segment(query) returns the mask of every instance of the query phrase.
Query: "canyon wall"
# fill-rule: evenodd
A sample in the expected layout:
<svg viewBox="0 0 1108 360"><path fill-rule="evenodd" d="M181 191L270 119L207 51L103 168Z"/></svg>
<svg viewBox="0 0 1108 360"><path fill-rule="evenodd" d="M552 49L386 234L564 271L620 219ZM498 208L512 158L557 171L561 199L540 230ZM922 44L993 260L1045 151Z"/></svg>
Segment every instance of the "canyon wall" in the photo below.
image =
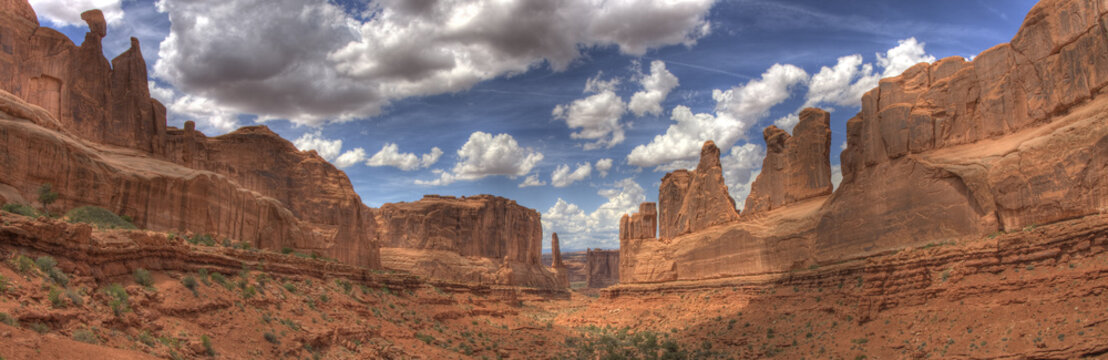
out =
<svg viewBox="0 0 1108 360"><path fill-rule="evenodd" d="M746 200L743 215L747 216L767 211L814 197L829 195L832 191L830 157L831 132L830 127L830 114L820 109L806 108L799 113L799 121L793 129L793 135L772 125L766 128L763 133L767 149L767 153L760 173L752 184L750 193Z"/></svg>
<svg viewBox="0 0 1108 360"><path fill-rule="evenodd" d="M613 250L587 249L586 262L587 287L592 288L605 288L619 283L620 257L620 250Z"/></svg>
<svg viewBox="0 0 1108 360"><path fill-rule="evenodd" d="M540 261L542 246L542 229L539 213L505 198L488 195L462 197L426 195L420 201L384 204L377 212L377 225L383 263L386 268L403 270L438 278L462 281L546 287L557 287L557 282L553 274L544 268Z"/></svg>
<svg viewBox="0 0 1108 360"><path fill-rule="evenodd" d="M183 130L166 127L165 107L149 96L146 67L137 39L132 39L130 49L109 62L102 55L101 40L108 30L101 11L93 10L82 14L90 29L79 48L58 31L38 26L32 9L23 1L5 1L0 9L0 107L0 150L0 166L8 170L0 175L0 201L28 202L41 184L50 183L60 196L51 209L59 212L76 206L96 205L133 218L136 225L150 230L202 233L251 243L258 247L276 250L286 247L320 254L356 266L379 267L372 210L362 204L345 175L313 152L302 152L263 126L244 128L230 134L209 138L189 127Z"/></svg>
<svg viewBox="0 0 1108 360"><path fill-rule="evenodd" d="M741 275L780 273L909 247L969 240L1057 221L1108 212L1108 96L1104 95L1108 74L1108 8L1092 0L1047 0L1035 5L1011 43L996 46L967 61L957 56L914 66L897 77L882 79L878 87L863 95L861 111L847 123L847 148L841 153L843 181L830 197L826 120L822 110L805 109L793 137L773 127L765 131L769 152L739 220L685 231L673 204L691 195L692 173L679 171L666 175L659 190L659 239L631 239L632 231L621 231L622 279L623 283L705 279Z"/></svg>

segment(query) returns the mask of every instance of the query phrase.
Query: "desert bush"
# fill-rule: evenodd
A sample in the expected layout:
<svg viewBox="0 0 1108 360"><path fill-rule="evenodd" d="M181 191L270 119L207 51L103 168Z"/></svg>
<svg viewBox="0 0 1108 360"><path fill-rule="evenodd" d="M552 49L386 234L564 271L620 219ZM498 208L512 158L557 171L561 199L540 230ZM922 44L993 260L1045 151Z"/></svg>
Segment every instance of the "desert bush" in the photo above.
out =
<svg viewBox="0 0 1108 360"><path fill-rule="evenodd" d="M83 299L81 294L71 289L66 289L65 294L69 299L73 305L78 307L83 306Z"/></svg>
<svg viewBox="0 0 1108 360"><path fill-rule="evenodd" d="M205 353L209 356L215 356L216 354L211 343L211 342L210 338L206 335L202 335L201 338L201 343L205 350Z"/></svg>
<svg viewBox="0 0 1108 360"><path fill-rule="evenodd" d="M134 225L109 210L100 207L92 206L82 206L71 210L64 215L72 223L87 223L101 229L137 229Z"/></svg>
<svg viewBox="0 0 1108 360"><path fill-rule="evenodd" d="M191 291L194 295L198 295L196 288L197 284L197 282L194 277L190 276L185 276L181 281L183 286L184 286Z"/></svg>
<svg viewBox="0 0 1108 360"><path fill-rule="evenodd" d="M49 256L41 256L35 260L35 263L38 268L45 273L47 273L57 265L57 261L53 258Z"/></svg>
<svg viewBox="0 0 1108 360"><path fill-rule="evenodd" d="M59 194L53 191L51 183L45 183L38 188L38 201L42 204L44 208L50 205L56 201L59 195Z"/></svg>
<svg viewBox="0 0 1108 360"><path fill-rule="evenodd" d="M35 262L30 258L23 255L19 255L11 260L12 267L19 272L25 274L33 270L36 266Z"/></svg>
<svg viewBox="0 0 1108 360"><path fill-rule="evenodd" d="M94 345L99 344L99 339L97 335L93 332L87 329L80 329L73 332L72 336L74 340Z"/></svg>
<svg viewBox="0 0 1108 360"><path fill-rule="evenodd" d="M29 206L21 204L13 203L9 203L3 205L0 209L7 212L24 216L36 218L43 215L37 210Z"/></svg>
<svg viewBox="0 0 1108 360"><path fill-rule="evenodd" d="M209 278L209 274L207 269L200 269L198 272L198 276L200 276L201 282L203 282L206 286L210 286Z"/></svg>
<svg viewBox="0 0 1108 360"><path fill-rule="evenodd" d="M45 334L51 330L49 326L41 322L36 322L31 325L31 329L41 334Z"/></svg>
<svg viewBox="0 0 1108 360"><path fill-rule="evenodd" d="M116 316L129 311L129 297L124 287L117 283L112 283L105 291L109 298L109 305Z"/></svg>
<svg viewBox="0 0 1108 360"><path fill-rule="evenodd" d="M9 280L5 277L2 275L0 275L0 295L6 293L9 287Z"/></svg>
<svg viewBox="0 0 1108 360"><path fill-rule="evenodd" d="M54 308L65 308L65 303L61 296L63 291L55 287L51 287L48 293L48 298Z"/></svg>
<svg viewBox="0 0 1108 360"><path fill-rule="evenodd" d="M0 312L0 323L6 324L6 325L14 327L18 327L18 321L14 318L9 315L10 314Z"/></svg>
<svg viewBox="0 0 1108 360"><path fill-rule="evenodd" d="M156 341L154 337L150 335L149 331L144 330L139 334L138 339L139 341L148 346L153 347L156 345Z"/></svg>
<svg viewBox="0 0 1108 360"><path fill-rule="evenodd" d="M232 286L228 283L225 277L222 273L216 272L215 272L211 274L211 279L218 284L230 290Z"/></svg>
<svg viewBox="0 0 1108 360"><path fill-rule="evenodd" d="M289 283L284 283L283 286L288 292L293 293L295 294L297 291L295 284Z"/></svg>
<svg viewBox="0 0 1108 360"><path fill-rule="evenodd" d="M152 277L151 273L147 270L143 268L136 268L133 273L133 277L135 282L145 287L152 287L154 283Z"/></svg>
<svg viewBox="0 0 1108 360"><path fill-rule="evenodd" d="M64 287L68 285L69 279L67 275L62 271L58 268L54 267L49 270L47 274L48 274L49 278L56 282L58 284Z"/></svg>
<svg viewBox="0 0 1108 360"><path fill-rule="evenodd" d="M279 340L277 336L273 333L268 331L264 333L264 336L265 340L273 344L279 344Z"/></svg>

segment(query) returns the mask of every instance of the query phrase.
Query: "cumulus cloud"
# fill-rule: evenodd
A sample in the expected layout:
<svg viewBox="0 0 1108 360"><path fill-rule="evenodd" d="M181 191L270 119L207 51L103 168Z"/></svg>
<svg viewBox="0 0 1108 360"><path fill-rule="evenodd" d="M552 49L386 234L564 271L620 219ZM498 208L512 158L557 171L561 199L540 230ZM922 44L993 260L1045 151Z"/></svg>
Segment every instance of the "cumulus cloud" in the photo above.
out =
<svg viewBox="0 0 1108 360"><path fill-rule="evenodd" d="M357 148L343 152L343 141L340 139L329 139L322 136L320 131L306 133L292 142L301 151L315 150L321 157L330 162L339 168L345 168L361 162L365 159L366 152L361 148Z"/></svg>
<svg viewBox="0 0 1108 360"><path fill-rule="evenodd" d="M791 133L792 128L799 122L799 117L797 113L793 113L784 116L774 121L774 125L781 129Z"/></svg>
<svg viewBox="0 0 1108 360"><path fill-rule="evenodd" d="M569 166L565 164L559 165L552 174L551 179L551 185L557 188L568 186L577 181L583 180L591 176L592 169L592 165L586 162L582 164L578 164L577 168L571 172Z"/></svg>
<svg viewBox="0 0 1108 360"><path fill-rule="evenodd" d="M108 24L115 25L122 21L125 15L121 5L122 0L30 0L29 2L39 17L47 20L55 26L85 26L85 21L81 19L80 14L85 11L95 9L101 10Z"/></svg>
<svg viewBox="0 0 1108 360"><path fill-rule="evenodd" d="M546 185L546 182L540 180L538 174L532 174L524 178L526 179L517 186L520 188L539 186L542 186Z"/></svg>
<svg viewBox="0 0 1108 360"><path fill-rule="evenodd" d="M557 105L552 112L552 117L566 122L567 126L572 129L581 129L570 134L572 139L596 140L594 142L583 144L584 150L591 150L603 147L609 148L624 141L625 137L624 126L619 120L627 110L627 106L624 102L614 91L619 82L617 79L605 81L600 79L602 73L587 81L584 92L594 94L585 98L576 100L566 105Z"/></svg>
<svg viewBox="0 0 1108 360"><path fill-rule="evenodd" d="M239 114L218 104L212 100L201 96L189 95L179 95L172 88L160 87L153 81L147 81L151 96L164 104L167 108L167 119L175 122L194 121L198 129L210 135L215 135L227 133L239 127L238 118Z"/></svg>
<svg viewBox="0 0 1108 360"><path fill-rule="evenodd" d="M823 105L853 107L859 107L862 95L879 84L879 79L899 75L912 66L921 62L934 62L937 58L925 52L925 43L918 42L914 37L898 41L898 45L888 50L884 54L876 53L877 65L863 62L862 56L857 54L840 57L833 67L822 67L820 71L812 77L808 85L808 91L803 107ZM877 67L881 68L880 72L876 71Z"/></svg>
<svg viewBox="0 0 1108 360"><path fill-rule="evenodd" d="M724 179L730 194L735 201L739 210L743 207L746 199L750 192L752 184L760 170L765 154L765 149L760 145L748 143L741 146L735 146L730 149L730 153L721 157L721 163Z"/></svg>
<svg viewBox="0 0 1108 360"><path fill-rule="evenodd" d="M415 184L436 186L449 184L459 180L475 180L494 175L501 175L513 178L527 174L544 158L543 154L530 148L521 147L515 139L509 134L501 134L493 135L478 131L471 134L468 140L457 152L459 160L450 172L438 171L440 178L431 181L415 180Z"/></svg>
<svg viewBox="0 0 1108 360"><path fill-rule="evenodd" d="M379 151L367 160L366 165L374 167L389 166L395 167L404 171L410 171L429 167L437 162L443 153L438 147L433 147L430 152L422 155L417 155L413 153L400 153L397 143L386 143Z"/></svg>
<svg viewBox="0 0 1108 360"><path fill-rule="evenodd" d="M609 158L602 158L604 159L597 160L595 164L595 168L599 173L602 178L606 177L613 165L613 159Z"/></svg>
<svg viewBox="0 0 1108 360"><path fill-rule="evenodd" d="M186 93L220 100L220 105L267 118L285 118L300 124L317 124L376 115L390 102L404 98L462 91L481 81L546 66L558 72L580 57L583 49L613 46L624 54L641 55L649 49L678 44L690 45L710 32L710 24L705 17L716 0L653 1L631 0L501 1L497 0L377 1L350 13L326 0L270 0L162 1L157 5L172 21L171 31L161 47L155 73Z"/></svg>
<svg viewBox="0 0 1108 360"><path fill-rule="evenodd" d="M843 177L842 173L841 164L836 164L831 167L831 180L834 190L838 188L841 182Z"/></svg>
<svg viewBox="0 0 1108 360"><path fill-rule="evenodd" d="M560 198L541 217L545 233L557 232L563 241L562 248L577 248L602 246L608 248L618 248L618 235L619 221L622 215L637 211L639 204L646 200L645 192L642 187L631 178L626 178L615 183L613 187L600 190L598 194L608 200L591 213L587 213L575 204L567 202Z"/></svg>
<svg viewBox="0 0 1108 360"><path fill-rule="evenodd" d="M678 78L667 70L664 62L656 60L651 63L651 71L649 75L640 76L639 82L644 90L634 93L628 105L629 110L637 116L644 116L645 114L660 115L663 110L660 103L667 97L671 90L679 85Z"/></svg>
<svg viewBox="0 0 1108 360"><path fill-rule="evenodd" d="M629 164L641 167L655 166L657 170L668 170L690 167L694 165L703 141L712 140L722 149L726 150L737 140L746 136L747 131L761 119L765 117L770 109L788 98L792 88L808 80L808 75L804 70L792 65L775 64L764 72L760 78L724 91L714 89L713 96L717 103L714 114L700 113L695 114L686 106L677 106L672 110L671 117L675 124L669 126L664 134L658 135L648 144L636 146L627 157Z"/></svg>

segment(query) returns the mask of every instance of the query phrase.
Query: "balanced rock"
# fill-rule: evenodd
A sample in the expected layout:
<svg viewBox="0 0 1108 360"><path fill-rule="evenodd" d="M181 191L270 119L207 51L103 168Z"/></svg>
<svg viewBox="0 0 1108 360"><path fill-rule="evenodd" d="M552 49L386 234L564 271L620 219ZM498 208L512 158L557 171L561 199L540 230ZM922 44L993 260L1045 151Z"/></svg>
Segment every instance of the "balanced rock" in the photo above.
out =
<svg viewBox="0 0 1108 360"><path fill-rule="evenodd" d="M817 196L825 196L831 194L833 186L831 182L830 153L831 134L829 113L816 108L806 108L799 114L799 121L794 128L794 137L773 125L766 128L763 134L766 142L767 152L760 174L753 183L743 211L744 217L767 211Z"/></svg>

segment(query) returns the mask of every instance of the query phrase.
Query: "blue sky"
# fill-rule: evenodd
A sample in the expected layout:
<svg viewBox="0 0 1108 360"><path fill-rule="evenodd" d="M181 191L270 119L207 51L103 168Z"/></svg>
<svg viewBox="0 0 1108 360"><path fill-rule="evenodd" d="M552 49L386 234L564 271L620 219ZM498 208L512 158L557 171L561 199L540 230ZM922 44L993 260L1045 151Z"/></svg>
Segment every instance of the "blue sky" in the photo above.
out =
<svg viewBox="0 0 1108 360"><path fill-rule="evenodd" d="M543 213L545 238L557 230L565 249L617 248L618 217L644 201L655 201L660 178L669 170L691 166L704 139L722 143L726 181L740 204L760 167L765 145L760 131L773 123L789 129L790 117L807 104L832 110L832 164L837 166L847 120L858 112L858 97L881 77L895 75L913 63L953 56L970 57L1012 38L1034 1L686 1L596 0L535 1L385 0L370 3L315 0L222 0L218 1L34 0L41 23L58 29L79 43L87 30L79 18L80 9L104 8L110 25L104 51L109 58L124 51L132 35L140 39L151 77L152 93L169 107L171 127L192 119L211 137L241 126L263 123L303 149L313 148L344 169L367 206L417 200L425 194L468 195L487 193L507 197Z"/></svg>

